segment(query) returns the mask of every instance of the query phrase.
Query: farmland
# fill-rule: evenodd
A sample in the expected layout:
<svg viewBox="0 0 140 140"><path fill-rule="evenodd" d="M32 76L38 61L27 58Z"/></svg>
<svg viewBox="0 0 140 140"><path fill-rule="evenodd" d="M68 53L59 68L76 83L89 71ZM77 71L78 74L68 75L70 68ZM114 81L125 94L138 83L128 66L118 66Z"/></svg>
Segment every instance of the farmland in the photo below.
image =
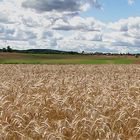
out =
<svg viewBox="0 0 140 140"><path fill-rule="evenodd" d="M21 65L1 65L0 66L0 140L139 140L140 138L140 65L87 65Z"/></svg>
<svg viewBox="0 0 140 140"><path fill-rule="evenodd" d="M140 64L140 57L138 58L137 58L134 56L120 56L122 55L114 56L96 55L86 55L76 54L72 55L68 54L43 54L19 53L0 53L0 64Z"/></svg>

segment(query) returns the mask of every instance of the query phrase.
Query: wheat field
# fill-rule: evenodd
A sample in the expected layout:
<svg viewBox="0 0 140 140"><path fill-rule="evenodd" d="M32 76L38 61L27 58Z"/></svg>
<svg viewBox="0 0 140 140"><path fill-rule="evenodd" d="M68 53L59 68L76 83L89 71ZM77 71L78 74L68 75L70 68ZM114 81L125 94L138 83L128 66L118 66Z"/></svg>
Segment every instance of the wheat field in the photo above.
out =
<svg viewBox="0 0 140 140"><path fill-rule="evenodd" d="M140 140L140 65L0 65L0 140Z"/></svg>

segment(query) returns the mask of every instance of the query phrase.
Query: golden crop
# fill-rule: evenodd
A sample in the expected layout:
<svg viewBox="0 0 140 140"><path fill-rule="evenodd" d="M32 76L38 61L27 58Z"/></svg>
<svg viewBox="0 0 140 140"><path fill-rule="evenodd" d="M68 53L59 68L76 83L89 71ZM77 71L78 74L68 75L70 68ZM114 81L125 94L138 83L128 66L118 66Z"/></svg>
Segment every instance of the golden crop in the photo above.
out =
<svg viewBox="0 0 140 140"><path fill-rule="evenodd" d="M140 140L140 65L0 65L0 140Z"/></svg>

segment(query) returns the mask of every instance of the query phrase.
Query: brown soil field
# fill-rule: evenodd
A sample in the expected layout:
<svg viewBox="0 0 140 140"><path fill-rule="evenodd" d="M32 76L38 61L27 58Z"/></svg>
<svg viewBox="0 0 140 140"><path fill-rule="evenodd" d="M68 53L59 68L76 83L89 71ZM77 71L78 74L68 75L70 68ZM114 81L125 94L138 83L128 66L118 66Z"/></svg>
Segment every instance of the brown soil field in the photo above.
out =
<svg viewBox="0 0 140 140"><path fill-rule="evenodd" d="M0 140L140 140L140 65L0 65Z"/></svg>

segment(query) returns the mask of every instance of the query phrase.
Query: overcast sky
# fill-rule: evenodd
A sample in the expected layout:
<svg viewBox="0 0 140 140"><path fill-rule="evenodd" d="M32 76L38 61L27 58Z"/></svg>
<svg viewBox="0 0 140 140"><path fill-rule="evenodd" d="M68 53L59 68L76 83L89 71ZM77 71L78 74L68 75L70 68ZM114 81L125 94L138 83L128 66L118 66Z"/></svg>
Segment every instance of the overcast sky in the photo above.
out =
<svg viewBox="0 0 140 140"><path fill-rule="evenodd" d="M27 49L31 48L56 49L63 50L95 52L95 51L104 52L125 52L136 53L140 52L140 0L0 0L0 48L6 47L8 45L16 49Z"/></svg>

